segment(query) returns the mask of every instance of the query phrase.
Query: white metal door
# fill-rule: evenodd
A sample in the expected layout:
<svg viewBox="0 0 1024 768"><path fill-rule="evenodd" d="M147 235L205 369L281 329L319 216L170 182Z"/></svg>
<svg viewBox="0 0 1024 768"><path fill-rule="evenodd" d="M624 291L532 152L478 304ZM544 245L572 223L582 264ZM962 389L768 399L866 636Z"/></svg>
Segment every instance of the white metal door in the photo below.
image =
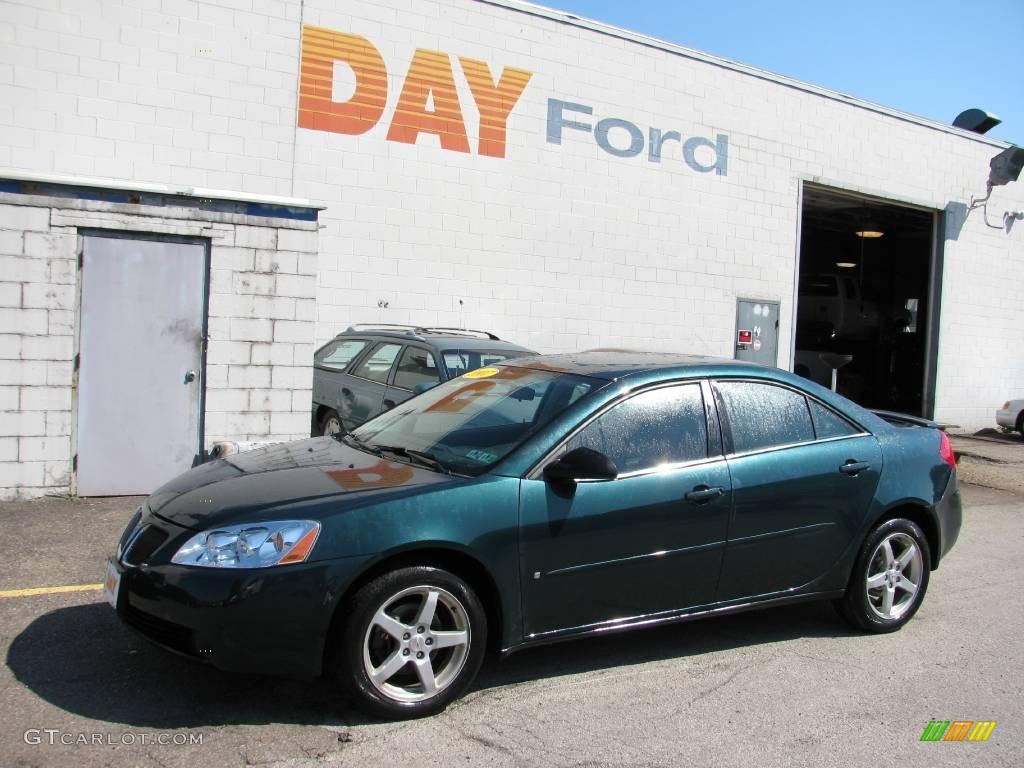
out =
<svg viewBox="0 0 1024 768"><path fill-rule="evenodd" d="M202 383L201 378L205 306L206 244L99 235L84 236L81 284L77 434L77 491L82 496L147 494L190 467L200 449Z"/></svg>

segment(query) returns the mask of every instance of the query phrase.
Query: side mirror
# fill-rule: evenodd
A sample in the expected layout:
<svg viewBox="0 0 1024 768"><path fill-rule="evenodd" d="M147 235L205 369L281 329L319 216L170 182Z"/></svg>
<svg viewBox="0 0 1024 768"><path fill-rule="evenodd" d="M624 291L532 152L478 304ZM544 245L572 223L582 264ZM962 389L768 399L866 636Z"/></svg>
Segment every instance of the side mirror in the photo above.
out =
<svg viewBox="0 0 1024 768"><path fill-rule="evenodd" d="M414 387L413 391L416 396L438 385L439 382L422 382Z"/></svg>
<svg viewBox="0 0 1024 768"><path fill-rule="evenodd" d="M607 456L590 448L580 447L569 452L560 459L547 465L544 469L544 475L547 480L555 482L573 482L581 480L601 481L617 479L618 473L617 467Z"/></svg>

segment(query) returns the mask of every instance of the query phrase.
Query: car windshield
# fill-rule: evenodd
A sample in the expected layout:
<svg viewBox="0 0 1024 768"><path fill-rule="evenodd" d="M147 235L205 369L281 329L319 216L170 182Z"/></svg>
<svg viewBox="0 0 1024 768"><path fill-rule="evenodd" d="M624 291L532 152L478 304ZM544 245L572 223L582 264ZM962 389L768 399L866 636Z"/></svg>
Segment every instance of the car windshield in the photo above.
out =
<svg viewBox="0 0 1024 768"><path fill-rule="evenodd" d="M443 470L469 475L480 474L507 456L520 444L581 398L604 386L606 381L587 377L529 368L499 366L481 368L437 386L362 425L351 433L352 442L370 451L389 451L400 458L436 462Z"/></svg>
<svg viewBox="0 0 1024 768"><path fill-rule="evenodd" d="M493 365L505 360L530 354L531 353L521 350L498 349L486 350L472 350L459 349L455 350L447 350L442 353L444 365L448 373L448 377L452 379L479 368Z"/></svg>

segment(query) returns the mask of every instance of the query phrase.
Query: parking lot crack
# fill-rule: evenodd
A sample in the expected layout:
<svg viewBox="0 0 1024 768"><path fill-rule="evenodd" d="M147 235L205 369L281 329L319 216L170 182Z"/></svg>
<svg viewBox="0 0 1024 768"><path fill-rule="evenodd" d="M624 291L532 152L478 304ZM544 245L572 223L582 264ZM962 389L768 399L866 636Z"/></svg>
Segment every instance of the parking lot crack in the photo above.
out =
<svg viewBox="0 0 1024 768"><path fill-rule="evenodd" d="M864 667L837 659L794 652L789 652L789 655L827 664L847 667L861 671L867 671Z"/></svg>
<svg viewBox="0 0 1024 768"><path fill-rule="evenodd" d="M693 704L717 692L735 680L741 674L758 664L751 664L736 670L724 680L705 690L698 694L688 702L688 706Z"/></svg>

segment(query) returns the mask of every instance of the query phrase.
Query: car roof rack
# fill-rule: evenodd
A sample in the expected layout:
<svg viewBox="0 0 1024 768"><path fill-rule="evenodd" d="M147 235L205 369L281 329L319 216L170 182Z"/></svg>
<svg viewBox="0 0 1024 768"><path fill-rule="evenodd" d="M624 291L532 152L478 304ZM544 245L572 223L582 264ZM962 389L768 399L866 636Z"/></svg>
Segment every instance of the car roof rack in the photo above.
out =
<svg viewBox="0 0 1024 768"><path fill-rule="evenodd" d="M447 327L421 327L416 330L423 332L466 336L475 335L483 337L490 340L501 341L500 337L493 333L486 331L470 329Z"/></svg>
<svg viewBox="0 0 1024 768"><path fill-rule="evenodd" d="M405 324L383 323L357 323L349 326L345 332L354 331L366 331L373 330L396 331L405 331L411 334L420 328L418 326Z"/></svg>
<svg viewBox="0 0 1024 768"><path fill-rule="evenodd" d="M423 334L430 334L464 336L470 336L474 335L496 341L501 341L500 337L493 333L479 330L448 327L419 326L406 324L386 323L358 323L349 326L346 332L365 331L371 331L376 330L396 333L403 332L408 335L415 336Z"/></svg>

